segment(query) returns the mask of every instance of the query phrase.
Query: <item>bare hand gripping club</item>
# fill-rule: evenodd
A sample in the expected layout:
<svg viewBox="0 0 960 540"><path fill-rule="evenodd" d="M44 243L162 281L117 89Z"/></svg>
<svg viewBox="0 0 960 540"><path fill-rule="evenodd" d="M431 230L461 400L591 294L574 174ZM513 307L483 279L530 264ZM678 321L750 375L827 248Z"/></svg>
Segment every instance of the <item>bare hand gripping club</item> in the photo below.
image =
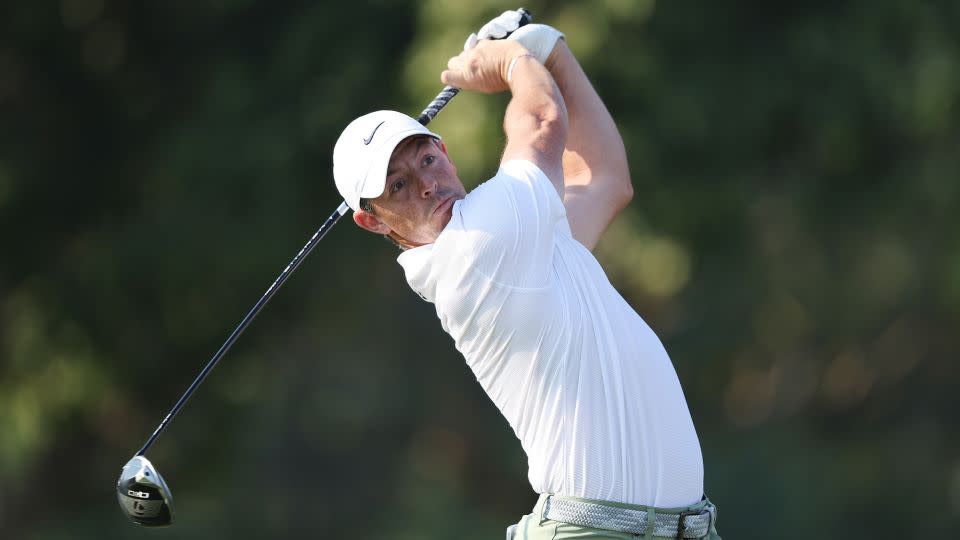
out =
<svg viewBox="0 0 960 540"><path fill-rule="evenodd" d="M319 242L349 209L345 201L339 205L289 263L245 316L202 370L137 453L123 468L117 484L117 496L121 507L127 516L136 523L145 526L167 526L173 522L172 495L164 480L144 455L177 414L203 381L262 309ZM417 118L424 127L457 95L460 89L447 85ZM520 7L521 17L519 27L528 24L532 21L531 13Z"/></svg>

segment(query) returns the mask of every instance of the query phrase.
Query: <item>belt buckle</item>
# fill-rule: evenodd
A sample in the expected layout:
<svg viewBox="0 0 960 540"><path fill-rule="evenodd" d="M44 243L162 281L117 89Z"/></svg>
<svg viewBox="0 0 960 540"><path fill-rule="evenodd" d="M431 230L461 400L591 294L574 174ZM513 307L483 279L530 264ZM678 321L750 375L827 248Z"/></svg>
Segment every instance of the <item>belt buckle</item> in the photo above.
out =
<svg viewBox="0 0 960 540"><path fill-rule="evenodd" d="M676 539L679 540L684 540L684 535L686 528L685 519L690 516L695 516L702 515L706 510L702 510L700 511L684 511L679 513L678 516L677 534Z"/></svg>

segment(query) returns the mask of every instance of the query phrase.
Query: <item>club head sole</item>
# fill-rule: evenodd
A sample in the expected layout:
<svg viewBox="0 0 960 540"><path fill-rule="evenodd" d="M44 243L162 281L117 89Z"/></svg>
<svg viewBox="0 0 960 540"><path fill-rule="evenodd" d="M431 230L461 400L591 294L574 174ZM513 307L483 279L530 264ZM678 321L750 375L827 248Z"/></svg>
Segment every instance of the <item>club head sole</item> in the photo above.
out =
<svg viewBox="0 0 960 540"><path fill-rule="evenodd" d="M173 523L172 496L166 483L147 458L143 456L134 456L122 469L117 485L117 495L119 504L126 515L134 522L142 526L155 527L169 526Z"/></svg>

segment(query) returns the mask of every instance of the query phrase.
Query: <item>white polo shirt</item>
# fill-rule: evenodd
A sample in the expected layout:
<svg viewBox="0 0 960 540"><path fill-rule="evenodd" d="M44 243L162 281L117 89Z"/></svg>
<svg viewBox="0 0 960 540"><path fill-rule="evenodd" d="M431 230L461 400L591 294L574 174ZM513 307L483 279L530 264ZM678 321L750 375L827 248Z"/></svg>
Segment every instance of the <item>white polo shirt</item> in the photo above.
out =
<svg viewBox="0 0 960 540"><path fill-rule="evenodd" d="M435 306L439 319L483 387L514 430L529 459L529 481L536 492L663 507L685 506L700 500L703 493L703 469L700 445L675 370L658 337L612 286L594 256L572 236L561 199L545 174L530 161L511 161L503 164L497 174L454 205L450 222L433 244L407 250L398 257L411 287Z"/></svg>

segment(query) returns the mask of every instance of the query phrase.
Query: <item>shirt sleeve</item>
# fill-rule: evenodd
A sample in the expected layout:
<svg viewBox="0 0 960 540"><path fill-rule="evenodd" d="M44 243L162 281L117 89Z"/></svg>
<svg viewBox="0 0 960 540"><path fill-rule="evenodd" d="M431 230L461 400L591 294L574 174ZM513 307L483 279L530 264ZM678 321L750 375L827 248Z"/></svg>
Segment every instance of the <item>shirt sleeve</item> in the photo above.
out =
<svg viewBox="0 0 960 540"><path fill-rule="evenodd" d="M552 278L552 261L555 237L559 225L566 220L565 208L554 186L542 171L533 163L525 160L514 160L503 163L495 176L477 188L464 200L462 214L465 237L461 252L470 259L473 270L500 285L531 288L547 286Z"/></svg>

